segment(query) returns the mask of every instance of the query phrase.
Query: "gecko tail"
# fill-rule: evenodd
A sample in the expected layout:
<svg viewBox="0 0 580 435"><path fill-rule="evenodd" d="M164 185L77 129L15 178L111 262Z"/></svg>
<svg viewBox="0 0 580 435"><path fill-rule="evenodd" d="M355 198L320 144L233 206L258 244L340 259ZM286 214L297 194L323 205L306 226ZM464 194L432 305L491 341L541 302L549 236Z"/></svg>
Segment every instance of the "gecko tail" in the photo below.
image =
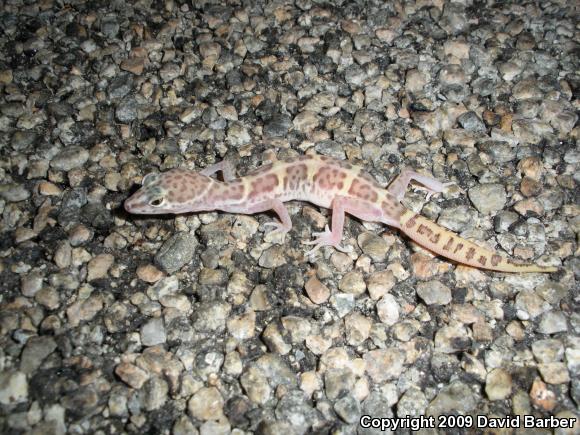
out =
<svg viewBox="0 0 580 435"><path fill-rule="evenodd" d="M406 235L419 244L440 255L460 263L483 269L506 272L555 272L559 268L551 266L543 266L526 263L521 263L481 247L441 227L435 223L407 209L401 216L399 223L401 229Z"/></svg>

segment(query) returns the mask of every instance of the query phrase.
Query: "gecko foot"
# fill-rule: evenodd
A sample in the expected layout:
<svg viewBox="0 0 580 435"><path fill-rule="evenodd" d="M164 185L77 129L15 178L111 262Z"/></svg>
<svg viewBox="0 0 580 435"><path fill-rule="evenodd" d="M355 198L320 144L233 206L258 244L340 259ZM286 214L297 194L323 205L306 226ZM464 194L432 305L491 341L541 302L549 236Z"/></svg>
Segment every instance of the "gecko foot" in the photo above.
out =
<svg viewBox="0 0 580 435"><path fill-rule="evenodd" d="M352 247L348 249L340 245L340 240L336 240L333 234L329 228L326 224L325 231L321 232L314 232L313 235L316 239L302 243L308 245L315 245L313 249L309 250L306 254L307 256L311 255L319 249L325 246L332 246L336 249L341 252L347 253L352 251Z"/></svg>
<svg viewBox="0 0 580 435"><path fill-rule="evenodd" d="M417 185L413 187L417 190L424 191L428 192L427 193L426 200L429 201L432 196L436 194L440 193L444 191L450 186L455 184L455 182L447 182L445 183L441 183L441 187L436 189L424 186L419 186Z"/></svg>
<svg viewBox="0 0 580 435"><path fill-rule="evenodd" d="M286 233L290 231L290 228L288 228L283 224L279 222L268 222L264 224L264 227L274 227L273 231L268 232L266 236L271 237L275 235L280 235L283 237Z"/></svg>

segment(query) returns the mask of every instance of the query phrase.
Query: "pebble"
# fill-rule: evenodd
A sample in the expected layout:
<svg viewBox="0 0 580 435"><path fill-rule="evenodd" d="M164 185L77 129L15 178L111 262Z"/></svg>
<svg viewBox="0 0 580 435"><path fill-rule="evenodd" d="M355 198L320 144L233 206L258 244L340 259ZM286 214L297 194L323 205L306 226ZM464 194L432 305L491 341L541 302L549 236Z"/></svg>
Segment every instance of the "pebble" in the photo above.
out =
<svg viewBox="0 0 580 435"><path fill-rule="evenodd" d="M167 274L172 274L192 261L198 242L194 236L183 232L175 234L166 241L164 243L155 256L155 264Z"/></svg>
<svg viewBox="0 0 580 435"><path fill-rule="evenodd" d="M542 378L546 383L551 384L564 384L569 382L570 380L569 374L566 365L562 362L550 362L538 364L538 369L540 373Z"/></svg>
<svg viewBox="0 0 580 435"><path fill-rule="evenodd" d="M426 281L418 284L416 290L419 297L428 305L446 305L450 303L452 299L451 290L446 286L438 281Z"/></svg>
<svg viewBox="0 0 580 435"><path fill-rule="evenodd" d="M0 403L7 406L25 402L28 400L28 383L26 378L26 374L21 371L2 371L0 374Z"/></svg>
<svg viewBox="0 0 580 435"><path fill-rule="evenodd" d="M84 148L77 146L71 146L66 148L65 148L50 160L50 166L54 169L64 171L69 171L76 168L82 167L89 159L89 152Z"/></svg>
<svg viewBox="0 0 580 435"><path fill-rule="evenodd" d="M471 340L465 328L460 325L451 325L449 326L444 326L437 331L435 337L435 347L437 351L445 353L454 353L468 349L471 344Z"/></svg>
<svg viewBox="0 0 580 435"><path fill-rule="evenodd" d="M326 302L330 296L330 290L321 281L316 278L316 276L312 276L305 284L305 290L308 296L313 303L318 304L322 304Z"/></svg>
<svg viewBox="0 0 580 435"><path fill-rule="evenodd" d="M465 414L475 409L477 405L478 399L476 395L467 384L460 381L455 381L442 388L435 398L430 403L426 411L426 415L432 415L437 418L438 416L455 412L461 414Z"/></svg>
<svg viewBox="0 0 580 435"><path fill-rule="evenodd" d="M482 184L470 189L468 193L470 200L480 213L485 214L492 214L504 208L506 201L506 193L503 185L499 184Z"/></svg>
<svg viewBox="0 0 580 435"><path fill-rule="evenodd" d="M356 296L361 294L366 291L366 285L362 273L356 271L352 271L346 273L339 282L338 287L342 292L352 294Z"/></svg>
<svg viewBox="0 0 580 435"><path fill-rule="evenodd" d="M557 402L555 393L548 388L546 384L542 382L540 378L536 378L533 382L532 386L529 393L530 398L532 403L539 408L548 411L552 411L556 406Z"/></svg>
<svg viewBox="0 0 580 435"><path fill-rule="evenodd" d="M88 264L87 271L88 269L87 281L92 281L97 279L106 278L109 270L113 264L115 259L112 254L101 254L94 257Z"/></svg>
<svg viewBox="0 0 580 435"><path fill-rule="evenodd" d="M26 343L21 355L20 366L20 372L25 374L34 372L36 370L41 366L44 360L56 350L57 344L53 338L48 336L38 336L36 337L31 337Z"/></svg>
<svg viewBox="0 0 580 435"><path fill-rule="evenodd" d="M367 287L370 296L373 300L377 300L384 296L394 287L396 283L396 279L393 271L389 270L383 270L385 271L374 272L368 279Z"/></svg>
<svg viewBox="0 0 580 435"><path fill-rule="evenodd" d="M145 383L149 378L149 374L144 370L138 367L133 364L127 363L121 363L115 367L115 374L124 382L131 387L136 389L140 389Z"/></svg>
<svg viewBox="0 0 580 435"><path fill-rule="evenodd" d="M9 202L18 202L26 200L30 197L30 193L24 186L16 184L0 184L0 197Z"/></svg>
<svg viewBox="0 0 580 435"><path fill-rule="evenodd" d="M561 312L555 311L550 311L545 313L541 316L540 321L537 328L538 332L545 334L555 334L561 332L566 332L568 329L567 323L565 315Z"/></svg>
<svg viewBox="0 0 580 435"><path fill-rule="evenodd" d="M506 399L512 393L512 377L505 369L497 368L488 373L486 379L485 392L489 399L493 401Z"/></svg>
<svg viewBox="0 0 580 435"><path fill-rule="evenodd" d="M405 359L405 355L403 351L393 348L388 348L386 349L378 349L370 351L364 354L363 358L366 363L366 372L373 382L379 383L397 378L403 372Z"/></svg>
<svg viewBox="0 0 580 435"><path fill-rule="evenodd" d="M137 276L143 281L150 283L154 283L158 281L164 277L164 273L151 264L146 264L148 265L139 266L136 271Z"/></svg>
<svg viewBox="0 0 580 435"><path fill-rule="evenodd" d="M377 314L381 322L389 326L396 324L399 320L400 314L400 309L397 301L394 296L390 294L386 294L377 302L376 306L377 310Z"/></svg>
<svg viewBox="0 0 580 435"><path fill-rule="evenodd" d="M152 318L142 326L140 331L141 339L141 343L145 346L154 346L160 344L166 343L166 332L164 323L162 318Z"/></svg>

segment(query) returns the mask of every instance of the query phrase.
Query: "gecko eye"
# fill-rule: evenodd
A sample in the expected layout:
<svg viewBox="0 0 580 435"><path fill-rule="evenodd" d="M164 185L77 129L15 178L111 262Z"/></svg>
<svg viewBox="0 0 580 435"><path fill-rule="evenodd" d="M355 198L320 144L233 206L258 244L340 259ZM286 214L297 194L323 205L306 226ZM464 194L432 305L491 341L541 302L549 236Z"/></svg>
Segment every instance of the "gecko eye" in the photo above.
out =
<svg viewBox="0 0 580 435"><path fill-rule="evenodd" d="M164 204L164 199L163 197L159 197L154 199L149 202L149 205L154 207L158 207Z"/></svg>

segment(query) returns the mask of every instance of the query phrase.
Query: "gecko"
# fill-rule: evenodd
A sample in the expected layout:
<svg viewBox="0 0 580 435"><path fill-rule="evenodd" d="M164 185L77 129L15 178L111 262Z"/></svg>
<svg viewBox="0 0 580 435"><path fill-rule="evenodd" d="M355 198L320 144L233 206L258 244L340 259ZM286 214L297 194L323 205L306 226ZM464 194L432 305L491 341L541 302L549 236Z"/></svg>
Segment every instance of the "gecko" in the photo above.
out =
<svg viewBox="0 0 580 435"><path fill-rule="evenodd" d="M143 178L142 187L125 201L124 206L129 213L140 214L177 214L218 210L231 213L252 214L273 210L279 218L280 222L270 222L266 225L274 227L273 232L284 234L291 230L292 224L289 214L284 203L293 200L305 201L332 210L331 223L332 230L326 225L325 231L312 233L316 239L303 243L315 246L306 254L311 254L324 246L331 246L340 251L348 252L341 244L346 213L362 220L381 223L396 228L420 245L439 255L456 262L482 269L506 272L555 272L557 267L518 262L467 240L403 206L401 202L411 181L421 183L430 196L444 191L450 183L444 183L406 168L385 188L359 166L325 156L313 154L280 160L276 159L241 177L237 177L232 162L225 160L197 172L184 169L175 169L162 173L150 173ZM221 171L223 182L211 176Z"/></svg>

